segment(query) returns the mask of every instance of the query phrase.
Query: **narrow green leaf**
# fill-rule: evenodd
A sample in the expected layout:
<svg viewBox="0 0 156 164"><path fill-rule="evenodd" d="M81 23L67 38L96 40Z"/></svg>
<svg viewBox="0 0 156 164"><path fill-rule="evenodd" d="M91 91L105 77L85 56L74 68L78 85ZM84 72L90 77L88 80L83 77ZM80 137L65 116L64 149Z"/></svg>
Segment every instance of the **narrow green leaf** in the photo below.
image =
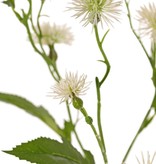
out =
<svg viewBox="0 0 156 164"><path fill-rule="evenodd" d="M14 0L8 0L1 2L9 6L10 7L16 8L15 7L15 5Z"/></svg>
<svg viewBox="0 0 156 164"><path fill-rule="evenodd" d="M109 31L108 29L105 34L104 34L100 43L101 43L101 46L103 42Z"/></svg>
<svg viewBox="0 0 156 164"><path fill-rule="evenodd" d="M16 16L21 23L23 23L23 19L20 14L13 9L13 11Z"/></svg>
<svg viewBox="0 0 156 164"><path fill-rule="evenodd" d="M57 124L54 119L48 112L44 107L40 106L36 106L29 101L24 98L21 97L16 95L8 94L4 93L0 93L0 101L14 105L22 109L32 115L38 118L44 122L46 124L58 134L63 137L64 136L64 132L63 131Z"/></svg>
<svg viewBox="0 0 156 164"><path fill-rule="evenodd" d="M84 163L84 159L80 153L68 142L64 140L63 141L62 143L59 142L55 140L52 140L48 138L42 138L43 137L30 141L26 143L22 143L21 145L17 146L10 151L4 151L4 152L15 156L22 160L27 160L27 161L39 164L88 164L86 163ZM88 163L90 164L92 164L93 163Z"/></svg>
<svg viewBox="0 0 156 164"><path fill-rule="evenodd" d="M155 116L155 115L154 113L151 117L150 115L150 118L147 118L142 126L142 127L140 131L142 131L144 129L151 123Z"/></svg>

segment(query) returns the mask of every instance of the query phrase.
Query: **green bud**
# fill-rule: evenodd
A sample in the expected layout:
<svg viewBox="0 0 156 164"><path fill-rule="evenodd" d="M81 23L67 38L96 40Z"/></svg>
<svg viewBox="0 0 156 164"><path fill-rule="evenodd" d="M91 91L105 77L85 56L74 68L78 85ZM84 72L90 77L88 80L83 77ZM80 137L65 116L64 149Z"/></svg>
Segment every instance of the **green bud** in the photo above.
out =
<svg viewBox="0 0 156 164"><path fill-rule="evenodd" d="M9 6L10 7L15 8L15 4L14 0L6 0L1 2Z"/></svg>
<svg viewBox="0 0 156 164"><path fill-rule="evenodd" d="M88 117L85 117L85 119L87 123L87 124L91 125L93 121L93 120L90 116L86 116Z"/></svg>
<svg viewBox="0 0 156 164"><path fill-rule="evenodd" d="M83 103L82 99L79 98L75 96L72 101L72 103L74 107L74 108L79 109L81 109L83 107Z"/></svg>
<svg viewBox="0 0 156 164"><path fill-rule="evenodd" d="M54 45L50 45L52 46L49 46L50 51L49 52L49 58L54 62L56 62L58 56L56 51L55 50Z"/></svg>

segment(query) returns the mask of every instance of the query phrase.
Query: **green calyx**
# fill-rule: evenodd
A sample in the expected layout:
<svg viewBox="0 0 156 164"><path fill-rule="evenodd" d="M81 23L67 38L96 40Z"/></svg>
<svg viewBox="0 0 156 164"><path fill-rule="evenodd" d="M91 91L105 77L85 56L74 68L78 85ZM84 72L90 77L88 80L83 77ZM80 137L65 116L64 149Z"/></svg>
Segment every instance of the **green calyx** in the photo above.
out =
<svg viewBox="0 0 156 164"><path fill-rule="evenodd" d="M83 107L83 103L82 99L81 99L78 97L74 96L72 102L72 103L74 107L74 108L79 109L81 109Z"/></svg>

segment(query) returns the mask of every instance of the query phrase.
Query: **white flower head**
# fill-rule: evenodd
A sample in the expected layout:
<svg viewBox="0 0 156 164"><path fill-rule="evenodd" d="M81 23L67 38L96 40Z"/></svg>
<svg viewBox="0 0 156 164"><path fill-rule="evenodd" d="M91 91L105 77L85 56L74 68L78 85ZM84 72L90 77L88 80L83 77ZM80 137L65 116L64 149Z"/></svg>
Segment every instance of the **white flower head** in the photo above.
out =
<svg viewBox="0 0 156 164"><path fill-rule="evenodd" d="M147 8L145 5L140 8L140 10L138 10L138 15L139 13L138 20L140 23L140 29L141 35L149 35L152 40L155 41L156 41L156 7L154 3L152 4L149 3L149 5Z"/></svg>
<svg viewBox="0 0 156 164"><path fill-rule="evenodd" d="M147 155L147 158L144 157L143 153L141 153L142 157L142 162L140 161L139 160L136 156L138 163L139 164L155 164L153 163L154 161L154 157L155 159L156 151L151 159L150 155L148 151Z"/></svg>
<svg viewBox="0 0 156 164"><path fill-rule="evenodd" d="M41 24L40 27L42 35L41 39L41 43L44 45L52 45L56 43L61 43L68 44L70 45L73 40L73 36L70 31L70 28L65 25L60 26L55 24L51 25L49 22L45 22ZM39 41L36 35L34 33L34 41L38 43ZM39 31L38 28L37 31Z"/></svg>
<svg viewBox="0 0 156 164"><path fill-rule="evenodd" d="M64 79L62 79L52 87L52 97L57 99L61 99L60 103L64 102L70 99L71 99L71 101L74 96L78 97L85 94L86 91L89 87L90 82L86 82L86 80L87 76L83 74L80 76L79 77L77 72L76 74L70 72L69 75L67 72Z"/></svg>
<svg viewBox="0 0 156 164"><path fill-rule="evenodd" d="M101 26L103 21L108 25L112 24L114 20L119 20L118 16L120 15L120 11L119 7L121 6L121 1L119 0L118 1L114 0L71 0L74 1L70 4L73 6L69 7L70 10L73 10L77 13L72 16L75 16L77 18L82 16L82 21L84 22L84 26L89 25L87 24L92 23L93 25L97 25L99 21L100 23L101 21Z"/></svg>

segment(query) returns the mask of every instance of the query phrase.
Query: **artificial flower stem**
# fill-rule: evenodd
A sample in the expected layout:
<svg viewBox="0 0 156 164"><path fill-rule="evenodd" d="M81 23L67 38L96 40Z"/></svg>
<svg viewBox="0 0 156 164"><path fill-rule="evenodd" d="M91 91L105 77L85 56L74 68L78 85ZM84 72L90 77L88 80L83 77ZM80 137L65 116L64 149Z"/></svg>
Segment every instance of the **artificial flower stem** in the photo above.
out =
<svg viewBox="0 0 156 164"><path fill-rule="evenodd" d="M139 135L143 130L143 129L147 127L150 122L152 121L155 116L155 113L151 118L149 122L148 117L150 116L152 108L153 109L154 108L155 109L156 107L155 105L156 101L155 103L156 99L156 92L155 92L151 107L150 108L145 116L145 117L140 127L131 143L124 157L122 162L124 163L126 160L135 142ZM133 27L132 21L131 19L131 15L129 7L129 2L128 2L125 0L125 4L127 9L128 14L127 15L129 20L130 26L131 29L133 33L139 42L146 55L146 56L148 59L153 70L154 72L154 66L150 57L145 47L140 38L135 31ZM155 84L154 81L154 79L152 79L154 84ZM148 124L145 122L148 121Z"/></svg>
<svg viewBox="0 0 156 164"><path fill-rule="evenodd" d="M46 53L43 47L41 40L42 36L42 32L40 26L39 20L43 6L45 1L42 1L40 7L37 17L37 26L39 30L39 33L37 32L33 23L32 16L33 18L32 13L32 4L30 0L29 4L30 2L30 9L31 13L30 11L31 15L30 19L32 27L32 28L34 31L34 32L38 38L40 47L41 47L42 53L45 57L46 55ZM53 78L57 81L61 80L60 79L60 76L57 69L56 65L54 61L53 61L49 62L51 63L52 63L52 66L54 70L52 73ZM48 65L49 65L49 63L48 61L47 63L47 60L45 60ZM49 66L49 70L51 71L51 67Z"/></svg>
<svg viewBox="0 0 156 164"><path fill-rule="evenodd" d="M80 140L76 130L75 131L75 127L74 125L74 130L73 131L77 141L85 156L86 156L86 154L84 150L85 150L83 147L83 146ZM69 118L70 121L73 126L73 122L70 109L68 101L66 101L66 105Z"/></svg>
<svg viewBox="0 0 156 164"><path fill-rule="evenodd" d="M28 20L29 17L30 21L32 21L32 4L31 0L29 2L29 9L27 14L24 15L27 15L27 20L26 18L23 22L23 19L20 15L20 14L15 11L14 7L12 7L12 10L19 21L25 26L30 42L35 51L40 55L41 55L47 64L48 66L48 68L53 78L58 81L58 80L54 73L54 70L52 70L53 65L51 61L48 58L45 53L42 52L36 47L34 42L32 36L29 25Z"/></svg>
<svg viewBox="0 0 156 164"><path fill-rule="evenodd" d="M84 107L83 106L80 110L81 112L84 116L87 124L89 124L95 136L100 148L104 161L105 164L108 164L108 161L105 149L103 146L103 144L101 140L101 138L98 134L94 125L93 124L93 120L92 119L88 114Z"/></svg>
<svg viewBox="0 0 156 164"><path fill-rule="evenodd" d="M149 117L151 113L151 112L153 109L153 107L155 111L156 105L155 107L156 99L156 92L155 92L153 100L150 108L147 112L142 122L140 127L137 132L130 145L122 161L122 163L125 163L126 160L135 142L138 137L143 130L144 130L153 119L155 117L156 113L154 113L154 114L151 118L149 123ZM148 120L148 124L147 123Z"/></svg>
<svg viewBox="0 0 156 164"><path fill-rule="evenodd" d="M95 80L96 84L97 96L97 118L98 124L99 132L101 139L105 152L106 152L105 142L104 139L102 127L101 122L101 94L100 93L99 80L97 76Z"/></svg>
<svg viewBox="0 0 156 164"><path fill-rule="evenodd" d="M128 13L127 14L129 21L130 27L133 33L139 42L146 55L146 56L148 59L151 65L151 67L153 67L152 64L151 58L150 58L148 53L143 43L140 38L135 31L132 23L130 10L129 7L129 2L128 2L125 0L125 3L127 10Z"/></svg>
<svg viewBox="0 0 156 164"><path fill-rule="evenodd" d="M51 67L52 66L54 68L52 63L48 57L44 54L38 50L38 49L35 45L33 40L31 34L28 24L27 23L26 27L30 42L32 46L37 53L41 55L47 64L49 70L53 78L57 81L58 81L58 79L54 73L55 72L55 68L53 71Z"/></svg>
<svg viewBox="0 0 156 164"><path fill-rule="evenodd" d="M100 136L103 146L103 147L106 153L106 148L104 138L102 127L101 120L101 103L100 88L102 84L103 84L107 77L110 71L110 65L106 55L102 47L102 42L103 44L104 39L106 36L108 32L108 31L106 32L101 41L100 40L97 26L95 25L94 27L96 39L98 46L104 59L104 63L106 64L106 71L104 75L104 76L100 82L98 78L96 78L96 82L97 98L97 115L98 127Z"/></svg>
<svg viewBox="0 0 156 164"><path fill-rule="evenodd" d="M104 76L100 82L99 81L100 86L103 84L107 77L110 71L111 66L110 65L109 60L108 60L106 55L103 49L102 44L106 35L107 35L108 31L107 31L102 40L101 42L100 40L97 26L95 24L94 26L95 34L97 43L100 51L104 59L104 63L106 64L106 71L104 75Z"/></svg>
<svg viewBox="0 0 156 164"><path fill-rule="evenodd" d="M39 30L39 32L42 36L42 34L39 21L41 14L41 13L45 0L41 1L41 3L39 11L37 17L37 26Z"/></svg>

